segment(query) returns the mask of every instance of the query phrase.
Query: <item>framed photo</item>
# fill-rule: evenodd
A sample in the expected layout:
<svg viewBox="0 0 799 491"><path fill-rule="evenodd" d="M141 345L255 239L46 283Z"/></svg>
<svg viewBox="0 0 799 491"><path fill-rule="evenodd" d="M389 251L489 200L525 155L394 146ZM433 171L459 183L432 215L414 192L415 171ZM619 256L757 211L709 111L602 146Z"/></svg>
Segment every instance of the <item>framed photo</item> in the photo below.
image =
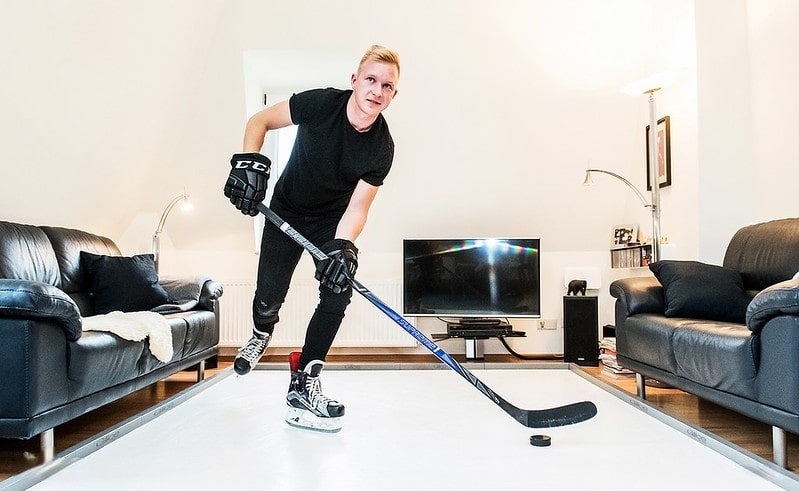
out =
<svg viewBox="0 0 799 491"><path fill-rule="evenodd" d="M613 227L612 238L612 245L614 248L625 247L638 243L638 225L616 225Z"/></svg>
<svg viewBox="0 0 799 491"><path fill-rule="evenodd" d="M658 179L659 187L662 188L671 185L671 163L670 140L670 117L666 116L658 120L657 125L658 175ZM651 156L650 141L650 125L646 125L646 145L647 157L646 161L647 175L647 190L651 192L650 160Z"/></svg>

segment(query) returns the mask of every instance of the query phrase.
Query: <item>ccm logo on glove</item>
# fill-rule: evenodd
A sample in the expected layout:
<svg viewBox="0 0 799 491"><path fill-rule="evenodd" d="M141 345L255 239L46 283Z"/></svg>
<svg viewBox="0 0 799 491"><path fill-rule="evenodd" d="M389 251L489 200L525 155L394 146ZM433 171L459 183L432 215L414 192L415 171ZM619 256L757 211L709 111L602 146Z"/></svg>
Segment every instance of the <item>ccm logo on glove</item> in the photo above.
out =
<svg viewBox="0 0 799 491"><path fill-rule="evenodd" d="M269 158L263 157L267 160L265 163L251 160L245 160L235 161L235 168L240 169L251 169L258 172L267 173L267 175L270 171L271 164L268 159Z"/></svg>

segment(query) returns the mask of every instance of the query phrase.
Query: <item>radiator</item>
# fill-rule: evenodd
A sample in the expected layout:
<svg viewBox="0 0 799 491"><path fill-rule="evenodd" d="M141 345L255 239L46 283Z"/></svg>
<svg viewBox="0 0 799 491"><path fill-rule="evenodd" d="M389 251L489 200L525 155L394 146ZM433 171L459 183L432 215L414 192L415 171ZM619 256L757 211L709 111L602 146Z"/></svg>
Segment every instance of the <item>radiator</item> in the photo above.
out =
<svg viewBox="0 0 799 491"><path fill-rule="evenodd" d="M334 343L333 347L415 347L418 343L398 325L360 295L355 293ZM283 347L301 347L304 343L305 331L309 320L318 302L318 281L294 281L279 314L280 320L276 326L270 346ZM250 338L252 331L252 301L256 284L249 282L237 281L223 282L224 293L220 300L220 346L240 346ZM392 281L370 282L367 286L373 293L395 310L401 305L401 283Z"/></svg>

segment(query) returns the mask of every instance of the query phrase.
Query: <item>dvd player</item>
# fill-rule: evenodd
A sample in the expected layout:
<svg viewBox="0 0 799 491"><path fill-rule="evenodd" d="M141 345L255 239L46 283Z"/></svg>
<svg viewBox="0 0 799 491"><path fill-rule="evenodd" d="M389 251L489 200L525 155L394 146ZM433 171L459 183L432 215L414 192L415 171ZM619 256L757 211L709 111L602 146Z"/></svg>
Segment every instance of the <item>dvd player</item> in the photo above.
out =
<svg viewBox="0 0 799 491"><path fill-rule="evenodd" d="M489 337L507 335L511 335L512 331L512 327L510 324L488 325L473 325L449 324L447 328L447 334L452 337Z"/></svg>

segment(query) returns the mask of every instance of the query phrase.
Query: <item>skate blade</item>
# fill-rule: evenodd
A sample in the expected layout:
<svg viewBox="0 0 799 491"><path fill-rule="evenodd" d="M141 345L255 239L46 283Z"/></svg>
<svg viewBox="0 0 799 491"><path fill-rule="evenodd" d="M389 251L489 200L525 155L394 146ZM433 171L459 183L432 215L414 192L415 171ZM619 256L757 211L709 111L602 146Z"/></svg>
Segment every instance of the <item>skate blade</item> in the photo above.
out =
<svg viewBox="0 0 799 491"><path fill-rule="evenodd" d="M286 414L285 419L286 423L291 426L303 429L328 433L335 433L340 431L342 427L341 421L341 417L325 418L319 417L307 410L293 407L289 407Z"/></svg>

